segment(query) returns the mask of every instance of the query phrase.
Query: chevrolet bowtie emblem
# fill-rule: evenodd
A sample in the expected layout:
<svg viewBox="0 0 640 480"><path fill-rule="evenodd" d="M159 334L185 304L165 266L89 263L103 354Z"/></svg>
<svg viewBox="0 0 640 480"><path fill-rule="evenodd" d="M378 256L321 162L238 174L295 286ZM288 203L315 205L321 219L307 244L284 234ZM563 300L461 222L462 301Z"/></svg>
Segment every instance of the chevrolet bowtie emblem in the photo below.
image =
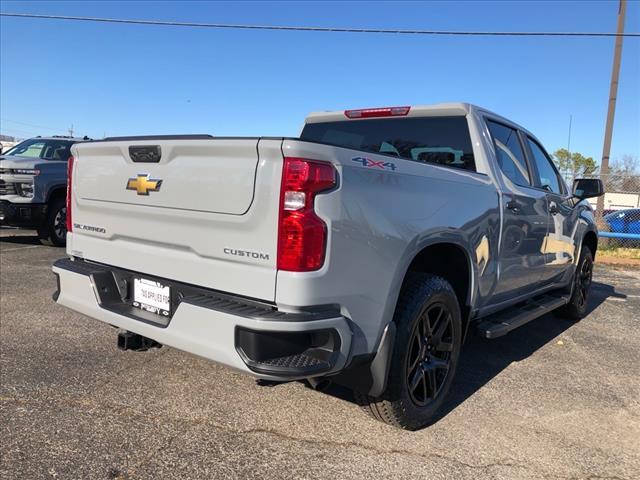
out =
<svg viewBox="0 0 640 480"><path fill-rule="evenodd" d="M159 191L163 180L157 179L153 179L149 178L149 174L138 174L137 177L128 179L126 190L135 190L138 195L149 195L149 191Z"/></svg>

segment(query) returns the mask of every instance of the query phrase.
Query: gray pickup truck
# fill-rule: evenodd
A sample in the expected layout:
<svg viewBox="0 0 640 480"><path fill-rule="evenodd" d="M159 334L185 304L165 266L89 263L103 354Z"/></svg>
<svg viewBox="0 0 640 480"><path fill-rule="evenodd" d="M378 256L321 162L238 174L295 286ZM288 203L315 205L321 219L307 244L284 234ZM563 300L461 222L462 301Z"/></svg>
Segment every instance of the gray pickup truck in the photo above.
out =
<svg viewBox="0 0 640 480"><path fill-rule="evenodd" d="M59 286L53 298L60 304L118 328L118 343L121 349L143 350L165 344L270 381L306 380L313 386L331 380L353 389L358 401L376 418L401 428L416 429L429 424L449 392L467 332L473 331L492 340L552 310L572 321L585 316L598 237L592 209L585 199L603 194L600 180L578 180L569 191L539 140L531 133L507 119L473 105L458 103L429 106L376 108L310 114L298 138L216 138L206 135L111 138L74 145L68 204L68 257L54 264Z"/></svg>
<svg viewBox="0 0 640 480"><path fill-rule="evenodd" d="M71 146L79 142L87 141L89 137L79 138L55 136L53 137L37 137L23 141L0 156L0 225L30 228L36 229L43 243L64 247L66 236L66 208L67 162L71 154Z"/></svg>

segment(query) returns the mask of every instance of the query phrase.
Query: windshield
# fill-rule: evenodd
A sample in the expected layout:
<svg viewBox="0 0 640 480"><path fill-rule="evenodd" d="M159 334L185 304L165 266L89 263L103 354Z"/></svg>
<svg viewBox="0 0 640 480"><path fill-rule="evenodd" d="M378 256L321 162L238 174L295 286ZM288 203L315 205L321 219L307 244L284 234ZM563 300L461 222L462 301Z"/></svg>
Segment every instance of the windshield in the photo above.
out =
<svg viewBox="0 0 640 480"><path fill-rule="evenodd" d="M7 156L20 156L50 160L67 161L71 154L70 150L72 142L61 140L36 139L32 139L26 140L15 146L2 155Z"/></svg>

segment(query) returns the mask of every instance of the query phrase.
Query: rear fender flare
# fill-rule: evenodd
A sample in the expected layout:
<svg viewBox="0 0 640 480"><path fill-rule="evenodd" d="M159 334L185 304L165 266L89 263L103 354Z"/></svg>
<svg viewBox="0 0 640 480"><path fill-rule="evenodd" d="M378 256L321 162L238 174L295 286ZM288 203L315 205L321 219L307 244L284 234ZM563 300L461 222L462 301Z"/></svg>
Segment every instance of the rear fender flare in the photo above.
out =
<svg viewBox="0 0 640 480"><path fill-rule="evenodd" d="M369 369L371 376L370 388L368 392L370 396L380 396L386 387L387 378L395 341L396 326L393 320L393 316L404 279L412 262L421 251L430 246L445 243L457 245L465 254L469 268L470 283L465 301L466 305L471 307L474 296L476 274L471 254L470 244L464 235L449 231L435 234L422 239L416 238L407 249L395 273L388 301L385 307L385 318L388 319L379 339L375 354L370 364ZM464 326L463 338L465 337L471 318L463 318ZM470 314L473 309L469 308Z"/></svg>

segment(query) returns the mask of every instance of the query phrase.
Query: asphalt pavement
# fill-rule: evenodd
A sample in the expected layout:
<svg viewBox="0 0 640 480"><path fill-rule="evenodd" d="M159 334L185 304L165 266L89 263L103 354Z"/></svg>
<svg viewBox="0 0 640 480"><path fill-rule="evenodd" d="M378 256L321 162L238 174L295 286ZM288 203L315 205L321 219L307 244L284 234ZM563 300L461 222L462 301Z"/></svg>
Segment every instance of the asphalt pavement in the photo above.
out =
<svg viewBox="0 0 640 480"><path fill-rule="evenodd" d="M638 479L640 470L640 269L596 266L589 316L576 324L547 315L499 339L490 341L475 337L468 339L450 400L435 425L417 432L400 431L367 417L354 402L349 391L334 387L325 392L315 391L298 382L268 387L258 385L252 378L168 347L143 353L121 352L116 347L116 330L55 304L50 297L56 287L51 262L65 255L63 249L41 246L30 231L0 230L0 479L28 479L285 478L393 478L466 479L593 478Z"/></svg>

